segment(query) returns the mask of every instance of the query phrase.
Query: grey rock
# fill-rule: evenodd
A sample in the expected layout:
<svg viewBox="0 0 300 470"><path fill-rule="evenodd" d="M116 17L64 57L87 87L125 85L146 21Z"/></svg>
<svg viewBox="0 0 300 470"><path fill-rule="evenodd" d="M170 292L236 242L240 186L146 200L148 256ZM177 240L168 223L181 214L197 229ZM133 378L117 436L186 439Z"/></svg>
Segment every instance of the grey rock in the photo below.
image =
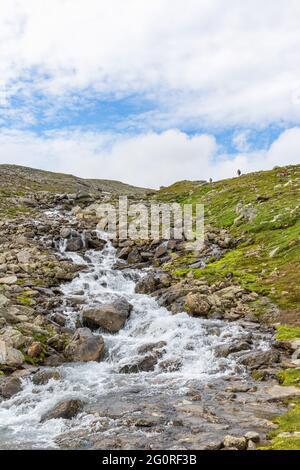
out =
<svg viewBox="0 0 300 470"><path fill-rule="evenodd" d="M139 252L137 248L132 249L128 255L127 260L129 264L135 264L141 262L141 257Z"/></svg>
<svg viewBox="0 0 300 470"><path fill-rule="evenodd" d="M167 344L165 341L158 341L160 342L153 343L149 343L139 347L138 349L138 353L140 354L144 354L150 352L160 350L164 348Z"/></svg>
<svg viewBox="0 0 300 470"><path fill-rule="evenodd" d="M0 381L0 395L4 398L8 399L20 392L22 388L22 384L20 378L16 377L5 377L4 379Z"/></svg>
<svg viewBox="0 0 300 470"><path fill-rule="evenodd" d="M224 437L223 444L226 449L227 448L235 448L239 450L245 450L247 446L247 441L245 437L239 437L228 435Z"/></svg>
<svg viewBox="0 0 300 470"><path fill-rule="evenodd" d="M9 275L11 276L8 276L0 278L0 284L10 285L15 284L16 284L17 280L17 276L13 275Z"/></svg>
<svg viewBox="0 0 300 470"><path fill-rule="evenodd" d="M66 251L76 252L82 250L84 245L82 240L81 237L78 236L67 240L66 245Z"/></svg>
<svg viewBox="0 0 300 470"><path fill-rule="evenodd" d="M126 321L129 316L132 309L132 305L128 303L126 299L121 299L117 301L110 304L105 304L99 307L85 310L82 316L83 320L83 324L91 328L101 328L111 333L117 332L124 326Z"/></svg>
<svg viewBox="0 0 300 470"><path fill-rule="evenodd" d="M158 359L157 355L154 355L150 354L145 357L138 362L134 364L128 364L122 367L119 371L121 373L138 373L142 371L145 372L153 371L158 361Z"/></svg>
<svg viewBox="0 0 300 470"><path fill-rule="evenodd" d="M10 300L2 294L0 294L0 308L7 306L9 304Z"/></svg>
<svg viewBox="0 0 300 470"><path fill-rule="evenodd" d="M44 422L51 419L60 419L58 418L67 419L71 419L77 415L81 411L83 407L83 402L80 400L64 400L56 405L50 410L42 416L40 422Z"/></svg>
<svg viewBox="0 0 300 470"><path fill-rule="evenodd" d="M65 349L65 355L68 360L73 361L83 362L94 361L99 361L102 359L104 352L104 341L102 336L93 335L91 331L87 328L81 328L76 331L69 344Z"/></svg>
<svg viewBox="0 0 300 470"><path fill-rule="evenodd" d="M247 441L253 441L255 443L259 443L260 441L260 437L259 433L258 433L254 431L250 431L245 434L245 439L246 437Z"/></svg>
<svg viewBox="0 0 300 470"><path fill-rule="evenodd" d="M24 250L23 250L18 253L17 254L17 258L19 263L24 264L28 264L30 261L31 255L28 251Z"/></svg>
<svg viewBox="0 0 300 470"><path fill-rule="evenodd" d="M5 366L9 368L11 367L13 368L21 366L24 362L24 357L22 353L18 350L7 345L4 341L0 340L0 364Z"/></svg>
<svg viewBox="0 0 300 470"><path fill-rule="evenodd" d="M245 350L249 350L252 346L246 341L241 340L236 342L232 344L229 344L218 346L215 351L217 356L220 357L226 357L231 354L237 352Z"/></svg>
<svg viewBox="0 0 300 470"><path fill-rule="evenodd" d="M49 356L45 358L45 359L43 362L44 366L51 367L55 367L59 366L66 361L65 357L61 354L53 354Z"/></svg>
<svg viewBox="0 0 300 470"><path fill-rule="evenodd" d="M168 244L164 243L157 247L157 248L155 252L155 258L159 258L166 254L167 254L168 250L167 245Z"/></svg>
<svg viewBox="0 0 300 470"><path fill-rule="evenodd" d="M60 235L62 238L66 238L70 237L72 232L71 228L67 227L62 227L60 231Z"/></svg>
<svg viewBox="0 0 300 470"><path fill-rule="evenodd" d="M36 385L44 385L50 381L51 380L59 380L61 376L59 371L55 370L50 371L44 370L39 370L33 375L32 382Z"/></svg>
<svg viewBox="0 0 300 470"><path fill-rule="evenodd" d="M193 293L189 293L186 297L185 303L185 307L187 310L187 312L193 315L198 316L204 316L204 317L208 316L211 307L209 303L207 301L207 296L203 295L204 294Z"/></svg>
<svg viewBox="0 0 300 470"><path fill-rule="evenodd" d="M127 259L128 256L131 251L131 247L127 246L126 246L122 248L118 254L118 257L121 259Z"/></svg>
<svg viewBox="0 0 300 470"><path fill-rule="evenodd" d="M252 369L257 369L264 366L269 365L273 365L273 364L278 362L279 360L279 356L278 352L271 350L267 350L269 351L255 351L247 353L242 356L241 355L240 361L242 364Z"/></svg>
<svg viewBox="0 0 300 470"><path fill-rule="evenodd" d="M256 445L254 441L250 440L247 443L247 450L256 450Z"/></svg>
<svg viewBox="0 0 300 470"><path fill-rule="evenodd" d="M26 340L25 336L19 331L16 329L12 327L9 326L0 330L0 340L4 341L8 346L18 349L19 348L25 344Z"/></svg>

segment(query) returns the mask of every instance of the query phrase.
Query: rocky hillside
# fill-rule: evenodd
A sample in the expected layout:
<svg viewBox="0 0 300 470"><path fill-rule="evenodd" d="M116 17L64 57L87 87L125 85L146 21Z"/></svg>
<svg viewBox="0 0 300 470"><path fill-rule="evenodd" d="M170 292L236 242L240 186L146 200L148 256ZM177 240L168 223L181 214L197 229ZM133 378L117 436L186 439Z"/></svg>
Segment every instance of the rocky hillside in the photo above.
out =
<svg viewBox="0 0 300 470"><path fill-rule="evenodd" d="M47 193L58 194L67 194L72 195L78 200L88 199L89 197L105 193L112 194L121 194L145 196L154 192L153 190L135 187L118 181L90 179L84 179L71 175L56 173L14 165L2 165L0 167L0 214L7 215L13 215L17 213L28 213L45 198L47 199Z"/></svg>
<svg viewBox="0 0 300 470"><path fill-rule="evenodd" d="M219 260L211 256L203 270L192 266L196 260L192 254L188 259L175 258L169 267L176 275L184 277L189 274L196 278L204 278L211 282L228 278L233 279L249 290L266 296L278 306L279 312L278 320L285 323L300 324L300 190L300 165L283 168L276 168L270 171L248 174L240 177L209 184L202 184L195 187L187 182L177 183L167 188L160 190L156 197L163 201L176 201L182 203L200 203L205 205L205 222L207 226L226 230L236 242ZM256 314L263 319L266 310L260 306Z"/></svg>
<svg viewBox="0 0 300 470"><path fill-rule="evenodd" d="M93 335L93 330L98 328L115 333L122 329L130 315L131 305L123 301L87 310L80 291L66 300L60 287L74 279L88 267L74 263L57 250L62 243L66 252L77 252L85 256L88 249L102 250L105 245L95 231L98 222L97 209L99 202L114 202L119 194L127 194L134 200L148 204L152 201L205 204L205 246L196 252L187 251L184 240L113 240L118 257L114 270L151 268L136 285L136 292L154 296L159 304L175 314L184 311L193 317L234 322L246 332L242 340L235 339L214 351L217 357L234 359L249 371L249 383L236 388L242 402L247 404L247 423L253 413L252 401L258 397L274 418L276 425L268 418L261 428L267 437L266 448L300 448L300 421L299 417L300 381L300 165L274 169L213 183L182 181L156 192L115 182L90 180L2 164L0 168L0 376L0 396L7 400L22 389L21 377L30 376L38 383L52 379L59 380L59 372L56 367L65 362L102 361L105 347L102 337ZM152 372L162 357L164 344L158 343L160 350L145 348L134 364L125 364L120 373ZM269 349L256 351L256 336L273 339ZM79 314L73 329L66 324L65 307ZM180 370L181 364L180 357L161 366L168 371ZM238 445L254 447L258 443L242 437ZM226 405L235 407L236 396L232 392L226 399ZM218 447L229 446L223 440ZM285 414L287 401L292 402Z"/></svg>

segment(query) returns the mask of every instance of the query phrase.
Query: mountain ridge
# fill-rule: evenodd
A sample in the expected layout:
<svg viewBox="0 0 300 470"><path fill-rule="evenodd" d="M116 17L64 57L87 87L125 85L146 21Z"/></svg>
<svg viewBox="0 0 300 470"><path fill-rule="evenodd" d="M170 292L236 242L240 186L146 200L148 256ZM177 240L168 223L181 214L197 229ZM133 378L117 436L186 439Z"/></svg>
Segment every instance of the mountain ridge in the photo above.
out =
<svg viewBox="0 0 300 470"><path fill-rule="evenodd" d="M115 180L88 178L83 178L69 174L38 169L18 165L0 164L0 187L10 187L14 186L14 189L26 189L26 185L30 185L27 189L36 191L43 190L51 192L76 192L82 190L88 190L93 192L102 191L114 192L123 194L125 190L129 194L145 194L145 192L154 192L155 190L148 188L138 187ZM10 182L8 178L12 178Z"/></svg>

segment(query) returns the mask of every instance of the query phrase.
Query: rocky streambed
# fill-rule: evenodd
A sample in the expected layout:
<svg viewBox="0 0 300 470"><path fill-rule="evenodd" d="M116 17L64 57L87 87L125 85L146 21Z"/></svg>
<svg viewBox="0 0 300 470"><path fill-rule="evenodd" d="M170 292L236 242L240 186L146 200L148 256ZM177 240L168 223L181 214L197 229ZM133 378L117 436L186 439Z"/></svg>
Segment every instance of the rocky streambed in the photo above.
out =
<svg viewBox="0 0 300 470"><path fill-rule="evenodd" d="M73 221L66 213L56 211L43 212L42 221L30 221L31 227L37 227L30 236L23 236L23 257L18 253L24 267L6 276L6 296L2 295L2 327L0 339L10 357L4 368L5 376L0 377L1 400L0 405L0 448L167 449L253 449L274 425L270 419L285 409L280 400L296 393L288 388L281 389L275 379L276 364L286 357L287 351L272 347L272 329L254 322L246 306L251 295L238 287L225 284L216 286L206 293L202 282L174 284L169 276L144 261L156 255L127 246L118 249L95 230L79 236L71 230L86 230L86 220ZM26 278L26 252L32 257L37 245L52 249L54 272L45 270L48 277L47 286L32 286L33 272ZM37 299L30 306L13 305L8 296L21 286L36 293L29 298ZM253 371L260 370L266 381L260 382L253 379ZM165 245L157 245L153 248L162 250L156 260L166 256ZM18 284L15 278L26 280ZM36 269L42 269L37 262Z"/></svg>

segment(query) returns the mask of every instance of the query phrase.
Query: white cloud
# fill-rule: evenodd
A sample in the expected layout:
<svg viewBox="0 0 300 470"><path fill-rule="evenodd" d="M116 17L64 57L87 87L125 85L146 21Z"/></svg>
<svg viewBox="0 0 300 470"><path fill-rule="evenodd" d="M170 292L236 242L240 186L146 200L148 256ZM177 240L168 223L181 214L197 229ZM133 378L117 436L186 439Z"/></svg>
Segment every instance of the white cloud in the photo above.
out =
<svg viewBox="0 0 300 470"><path fill-rule="evenodd" d="M243 172L272 167L276 164L299 163L299 128L292 128L282 134L267 150L252 151L248 131L237 132L232 139L238 154L222 155L213 135L219 128L262 129L270 123L290 127L300 122L299 80L300 74L300 0L225 0L202 0L154 0L146 2L137 0L1 0L0 19L0 126L23 127L23 131L0 129L0 161L75 173L81 176L115 178L142 185L155 186L186 178L199 179L211 177L215 179L234 175L239 167ZM68 129L38 134L24 130L41 123L62 128L74 112L84 114L92 99L112 100L137 94L141 103L146 98L154 105L148 111L130 115L130 111L120 109L117 121L120 129L138 129L139 135L116 135L116 128L109 134ZM191 137L177 129L209 129L209 133ZM10 100L17 95L19 100Z"/></svg>
<svg viewBox="0 0 300 470"><path fill-rule="evenodd" d="M249 151L251 147L251 143L250 145L249 140L251 134L251 130L246 130L239 132L235 133L232 139L232 142L236 150L243 152L244 151Z"/></svg>
<svg viewBox="0 0 300 470"><path fill-rule="evenodd" d="M245 172L271 168L276 165L300 163L300 127L287 130L266 150L254 152L245 152L233 155L219 155L220 150L213 136L204 134L190 137L182 131L172 129L159 134L152 132L133 137L121 135L117 137L107 134L74 131L52 132L42 136L23 131L0 131L0 163L12 163L55 171L71 173L81 177L116 179L137 185L151 187L166 185L178 180L187 179L197 180L213 178L215 180L235 176L238 168Z"/></svg>
<svg viewBox="0 0 300 470"><path fill-rule="evenodd" d="M147 2L138 0L1 0L0 19L0 76L7 89L7 96L19 89L32 100L36 91L44 93L47 99L60 100L62 107L70 92L77 91L84 94L89 87L95 90L102 96L125 96L137 92L153 97L157 105L156 111L140 117L153 129L157 123L162 128L176 127L183 123L214 125L265 124L280 120L295 122L300 119L300 106L294 95L299 83L300 69L299 55L300 45L300 2L296 0L244 0L206 0L154 0Z"/></svg>

